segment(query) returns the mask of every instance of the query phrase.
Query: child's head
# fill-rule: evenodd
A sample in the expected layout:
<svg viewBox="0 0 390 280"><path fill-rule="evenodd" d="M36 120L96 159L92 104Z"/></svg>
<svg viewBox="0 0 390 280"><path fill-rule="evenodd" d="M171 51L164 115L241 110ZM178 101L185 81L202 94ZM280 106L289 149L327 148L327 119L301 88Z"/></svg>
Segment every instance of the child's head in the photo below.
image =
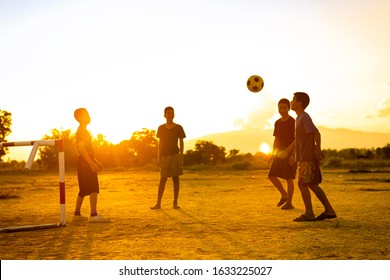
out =
<svg viewBox="0 0 390 280"><path fill-rule="evenodd" d="M290 109L290 103L288 99L284 98L280 100L279 99L278 106L278 110L281 116L284 117L282 116L287 116Z"/></svg>
<svg viewBox="0 0 390 280"><path fill-rule="evenodd" d="M307 93L303 92L295 92L294 95L295 101L298 102L296 103L301 102L303 111L309 105L310 101L309 95Z"/></svg>
<svg viewBox="0 0 390 280"><path fill-rule="evenodd" d="M174 109L171 107L169 106L165 108L164 111L164 117L168 120L173 120L174 116Z"/></svg>
<svg viewBox="0 0 390 280"><path fill-rule="evenodd" d="M165 108L164 111L164 116L167 112L168 111L173 111L174 113L174 111L173 107L169 106Z"/></svg>
<svg viewBox="0 0 390 280"><path fill-rule="evenodd" d="M90 123L90 117L88 111L84 108L79 108L74 111L74 116L77 121L81 124L86 124Z"/></svg>

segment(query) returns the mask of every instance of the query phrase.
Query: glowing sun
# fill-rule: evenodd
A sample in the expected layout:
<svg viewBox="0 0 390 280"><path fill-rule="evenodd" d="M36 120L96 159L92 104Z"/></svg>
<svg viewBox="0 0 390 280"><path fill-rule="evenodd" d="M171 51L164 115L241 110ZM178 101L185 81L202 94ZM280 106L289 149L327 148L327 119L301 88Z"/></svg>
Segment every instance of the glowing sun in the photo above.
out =
<svg viewBox="0 0 390 280"><path fill-rule="evenodd" d="M264 142L260 145L259 151L260 149L260 153L261 152L265 154L269 154L271 152L271 148L268 143Z"/></svg>

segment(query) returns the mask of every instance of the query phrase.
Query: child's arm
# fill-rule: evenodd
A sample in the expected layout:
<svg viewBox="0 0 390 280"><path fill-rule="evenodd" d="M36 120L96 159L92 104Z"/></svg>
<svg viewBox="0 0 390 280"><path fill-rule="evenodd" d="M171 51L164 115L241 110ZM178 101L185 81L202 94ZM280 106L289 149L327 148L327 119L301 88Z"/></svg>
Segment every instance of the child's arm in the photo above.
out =
<svg viewBox="0 0 390 280"><path fill-rule="evenodd" d="M78 148L80 153L88 163L90 166L93 172L97 172L99 171L99 167L98 165L93 158L91 158L87 151L85 147L85 142L83 141L79 141L78 146Z"/></svg>
<svg viewBox="0 0 390 280"><path fill-rule="evenodd" d="M181 165L182 167L183 165L183 158L184 146L184 142L183 138L179 138L179 156L180 158L179 162Z"/></svg>
<svg viewBox="0 0 390 280"><path fill-rule="evenodd" d="M157 153L158 151L157 158L157 162L158 166L161 166L160 150L160 141L158 141L158 148Z"/></svg>
<svg viewBox="0 0 390 280"><path fill-rule="evenodd" d="M94 158L93 161L94 159L95 165L96 163L99 169L99 171L102 171L103 169L103 165L98 161Z"/></svg>
<svg viewBox="0 0 390 280"><path fill-rule="evenodd" d="M277 153L277 156L282 159L287 157L291 152L295 150L295 138L294 141L285 149ZM294 152L293 155L295 154Z"/></svg>
<svg viewBox="0 0 390 280"><path fill-rule="evenodd" d="M295 138L293 142L289 147L292 145L292 151L289 161L289 162L292 167L295 163L296 165L296 151Z"/></svg>
<svg viewBox="0 0 390 280"><path fill-rule="evenodd" d="M317 128L317 130L314 133L314 140L316 145L315 146L315 158L319 163L322 159L321 142L321 135Z"/></svg>
<svg viewBox="0 0 390 280"><path fill-rule="evenodd" d="M184 139L183 138L179 138L179 146L180 154L182 155L184 151Z"/></svg>
<svg viewBox="0 0 390 280"><path fill-rule="evenodd" d="M288 146L286 150L287 154L288 154L295 150L295 138L294 141Z"/></svg>
<svg viewBox="0 0 390 280"><path fill-rule="evenodd" d="M279 146L278 143L278 139L279 138L275 137L273 143L272 152L272 156L277 156L277 152L278 152L276 147Z"/></svg>

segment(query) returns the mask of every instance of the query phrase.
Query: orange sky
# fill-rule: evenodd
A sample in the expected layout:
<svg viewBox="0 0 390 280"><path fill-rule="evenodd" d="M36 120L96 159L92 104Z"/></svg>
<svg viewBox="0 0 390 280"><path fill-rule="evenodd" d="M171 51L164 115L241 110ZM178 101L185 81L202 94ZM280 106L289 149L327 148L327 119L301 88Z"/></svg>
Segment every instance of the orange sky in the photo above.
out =
<svg viewBox="0 0 390 280"><path fill-rule="evenodd" d="M92 119L90 129L94 134L101 133L114 143L130 138L132 133L145 127L155 129L164 121L163 108L170 105L176 108L176 121L184 126L188 138L246 127L270 128L277 118L276 103L281 97L291 98L294 91L307 91L313 99L308 110L316 124L334 128L341 127L369 131L390 132L390 35L389 1L381 0L300 1L298 6L294 0L264 1L241 0L237 1L119 1L55 1L44 0L20 5L13 1L0 1L0 109L10 111L13 117L12 133L7 141L15 141L39 139L53 128L76 129L77 125L73 118L73 110L82 106L89 109ZM260 93L254 94L246 89L246 79L253 74L262 75L266 85Z"/></svg>

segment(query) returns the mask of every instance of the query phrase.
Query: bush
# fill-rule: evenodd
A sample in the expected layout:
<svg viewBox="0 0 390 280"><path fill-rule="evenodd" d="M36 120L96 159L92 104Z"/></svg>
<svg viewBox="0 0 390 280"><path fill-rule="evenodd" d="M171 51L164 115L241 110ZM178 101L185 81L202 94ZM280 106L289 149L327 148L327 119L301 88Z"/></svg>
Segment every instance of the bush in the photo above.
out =
<svg viewBox="0 0 390 280"><path fill-rule="evenodd" d="M337 157L332 157L328 159L324 164L325 167L332 168L339 168L343 166L343 160L341 158Z"/></svg>
<svg viewBox="0 0 390 280"><path fill-rule="evenodd" d="M245 161L243 162L239 162L232 164L232 168L235 170L249 170L251 167L251 163L249 161Z"/></svg>

